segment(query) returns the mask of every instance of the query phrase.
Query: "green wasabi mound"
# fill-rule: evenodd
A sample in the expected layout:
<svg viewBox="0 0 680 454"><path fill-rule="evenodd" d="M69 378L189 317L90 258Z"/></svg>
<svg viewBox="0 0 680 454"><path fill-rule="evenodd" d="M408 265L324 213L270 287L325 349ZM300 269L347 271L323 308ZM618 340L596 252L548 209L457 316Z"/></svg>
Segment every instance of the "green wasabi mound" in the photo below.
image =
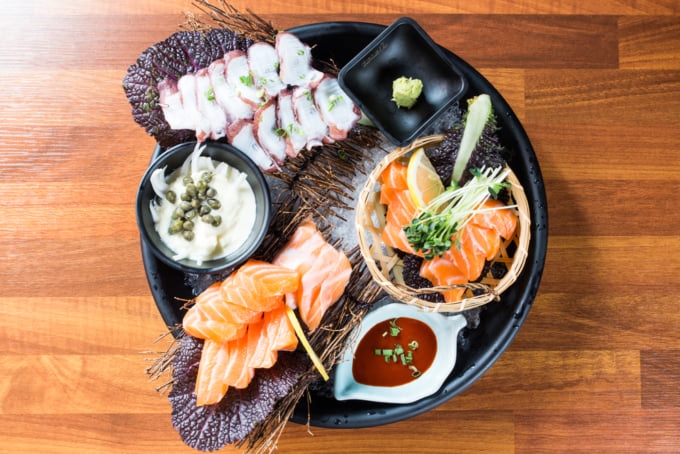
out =
<svg viewBox="0 0 680 454"><path fill-rule="evenodd" d="M421 80L403 76L394 80L392 86L393 92L392 97L392 101L396 103L398 107L410 109L415 104L423 89L423 84Z"/></svg>

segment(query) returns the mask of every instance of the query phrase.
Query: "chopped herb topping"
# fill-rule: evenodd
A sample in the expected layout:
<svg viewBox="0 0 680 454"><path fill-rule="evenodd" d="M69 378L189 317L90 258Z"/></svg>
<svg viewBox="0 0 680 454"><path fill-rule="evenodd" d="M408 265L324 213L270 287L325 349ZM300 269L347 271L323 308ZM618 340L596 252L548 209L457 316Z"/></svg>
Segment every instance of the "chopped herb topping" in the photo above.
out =
<svg viewBox="0 0 680 454"><path fill-rule="evenodd" d="M381 356L385 362L401 363L403 366L407 366L412 372L411 376L416 377L420 375L420 371L413 365L413 353L420 346L416 340L413 340L407 344L407 350L401 344L395 343L393 348L374 348L374 354L377 356ZM397 317L389 321L389 329L382 334L382 337L397 337L403 329L397 325Z"/></svg>
<svg viewBox="0 0 680 454"><path fill-rule="evenodd" d="M334 109L334 108L337 104L343 100L343 97L338 95L333 94L329 96L329 105L328 110L329 112Z"/></svg>

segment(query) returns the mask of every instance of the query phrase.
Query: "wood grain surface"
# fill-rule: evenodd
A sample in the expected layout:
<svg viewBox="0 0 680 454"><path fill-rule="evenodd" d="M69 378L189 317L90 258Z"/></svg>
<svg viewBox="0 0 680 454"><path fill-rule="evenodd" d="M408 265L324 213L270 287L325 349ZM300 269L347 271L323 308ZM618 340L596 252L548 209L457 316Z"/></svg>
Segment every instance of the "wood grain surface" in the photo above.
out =
<svg viewBox="0 0 680 454"><path fill-rule="evenodd" d="M248 0L231 2L242 11L248 8L282 28L329 20L365 21L387 25L400 16L412 16L440 43L476 67L508 101L528 132L544 175L550 213L549 246L543 281L531 312L512 345L479 381L444 405L406 421L370 429L334 430L288 424L279 443L279 453L389 452L522 453L545 452L680 453L680 183L680 3L676 0L584 0L546 1L379 0L319 1ZM21 0L4 0L0 16L0 207L3 213L0 230L0 452L54 453L194 452L183 444L170 423L170 405L144 374L148 359L165 346L153 342L165 329L150 294L142 264L134 208L137 187L155 143L132 119L120 82L143 49L175 32L193 6L185 0Z"/></svg>

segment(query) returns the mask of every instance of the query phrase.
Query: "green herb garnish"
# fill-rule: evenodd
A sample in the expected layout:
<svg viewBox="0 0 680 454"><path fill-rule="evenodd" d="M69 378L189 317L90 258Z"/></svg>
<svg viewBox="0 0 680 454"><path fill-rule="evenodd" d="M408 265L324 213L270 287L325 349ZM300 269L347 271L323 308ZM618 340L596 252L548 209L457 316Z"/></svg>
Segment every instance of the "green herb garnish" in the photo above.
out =
<svg viewBox="0 0 680 454"><path fill-rule="evenodd" d="M329 112L334 109L338 102L341 102L343 99L343 97L338 95L333 94L329 96L329 105L328 110Z"/></svg>

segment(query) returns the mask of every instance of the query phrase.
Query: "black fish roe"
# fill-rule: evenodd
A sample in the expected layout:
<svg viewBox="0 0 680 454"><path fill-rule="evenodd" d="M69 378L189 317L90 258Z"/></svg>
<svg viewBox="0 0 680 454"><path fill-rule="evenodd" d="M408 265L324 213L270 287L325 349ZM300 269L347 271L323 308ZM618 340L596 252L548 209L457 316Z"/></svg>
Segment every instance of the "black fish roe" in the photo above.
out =
<svg viewBox="0 0 680 454"><path fill-rule="evenodd" d="M445 187L449 186L451 182L451 176L462 136L463 130L463 126L457 126L446 130L444 139L438 146L427 149L426 154L436 170Z"/></svg>
<svg viewBox="0 0 680 454"><path fill-rule="evenodd" d="M420 268L423 260L421 257L409 254L405 254L403 258L403 272L404 282L409 286L415 289L426 288L430 288L434 286L430 281L420 276ZM444 299L442 295L438 293L431 293L418 296L423 300L434 303L439 302L444 302Z"/></svg>
<svg viewBox="0 0 680 454"><path fill-rule="evenodd" d="M470 169L479 169L483 167L494 168L505 165L504 149L499 140L494 122L490 122L486 125L480 138L471 156L462 178L459 184L463 184L471 178ZM446 130L444 140L437 146L427 150L427 154L445 186L449 186L451 182L451 176L454 164L458 154L463 133L463 126L457 126Z"/></svg>

